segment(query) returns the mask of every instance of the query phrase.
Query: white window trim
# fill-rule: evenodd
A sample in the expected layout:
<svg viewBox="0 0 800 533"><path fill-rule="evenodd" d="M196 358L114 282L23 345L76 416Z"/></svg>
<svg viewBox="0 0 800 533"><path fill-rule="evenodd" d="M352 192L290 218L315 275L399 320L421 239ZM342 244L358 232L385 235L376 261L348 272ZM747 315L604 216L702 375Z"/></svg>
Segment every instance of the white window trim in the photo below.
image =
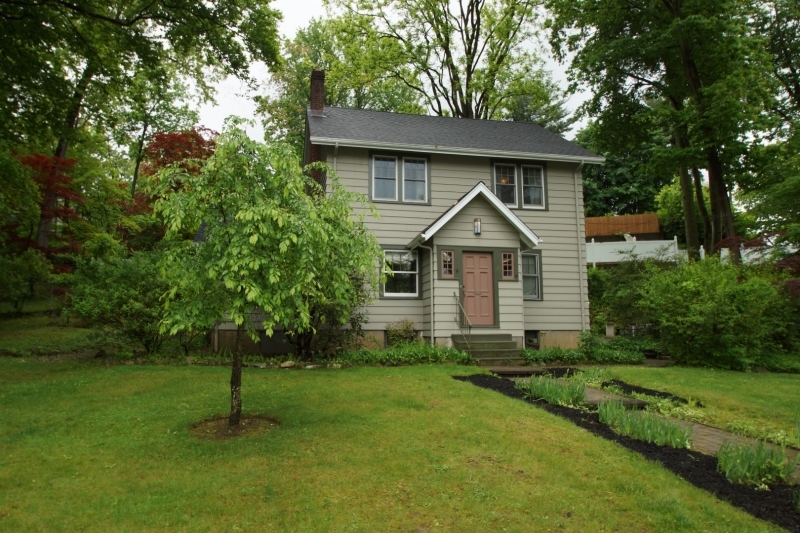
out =
<svg viewBox="0 0 800 533"><path fill-rule="evenodd" d="M384 155L376 154L372 156L371 166L372 164L372 190L371 199L375 201L394 202L398 202L398 190L400 187L398 181L398 157L390 155ZM395 190L393 199L385 198L376 198L375 193L376 189L375 184L376 177L375 164L377 158L392 159L395 161Z"/></svg>
<svg viewBox="0 0 800 533"><path fill-rule="evenodd" d="M514 169L514 197L515 201L513 204L507 203L503 204L509 207L518 208L518 196L519 192L518 185L518 177L516 173L517 165L514 164L496 163L494 164L493 173L494 192L499 200L497 177L497 167L500 166L510 167ZM500 184L506 186L506 185Z"/></svg>
<svg viewBox="0 0 800 533"><path fill-rule="evenodd" d="M547 201L546 194L546 181L544 167L540 165L521 165L520 174L520 180L522 208L524 209L537 210L545 210ZM523 168L538 168L541 170L542 182L542 206L530 205L525 205L525 199L524 190L526 186L524 183Z"/></svg>
<svg viewBox="0 0 800 533"><path fill-rule="evenodd" d="M427 159L423 158L403 157L402 160L403 163L402 168L402 199L401 201L405 203L414 203L423 204L428 202L428 180ZM424 162L424 186L425 198L422 200L405 200L405 162L407 161Z"/></svg>
<svg viewBox="0 0 800 533"><path fill-rule="evenodd" d="M519 254L521 258L520 263L520 279L523 285L522 287L523 291L523 300L528 301L542 301L542 263L540 254L528 253L529 254L523 253ZM525 277L535 277L537 280L537 289L538 297L527 296L524 292L524 283ZM524 263L524 257L536 257L537 267L538 265L537 274L525 274Z"/></svg>
<svg viewBox="0 0 800 533"><path fill-rule="evenodd" d="M416 257L417 269L416 271L392 271L392 272L412 274L416 275L415 293L391 293L387 292L385 282L383 285L383 296L391 298L414 298L419 297L420 274L419 271L419 256L415 250L399 249L384 249L384 266L386 263L386 253L411 253Z"/></svg>

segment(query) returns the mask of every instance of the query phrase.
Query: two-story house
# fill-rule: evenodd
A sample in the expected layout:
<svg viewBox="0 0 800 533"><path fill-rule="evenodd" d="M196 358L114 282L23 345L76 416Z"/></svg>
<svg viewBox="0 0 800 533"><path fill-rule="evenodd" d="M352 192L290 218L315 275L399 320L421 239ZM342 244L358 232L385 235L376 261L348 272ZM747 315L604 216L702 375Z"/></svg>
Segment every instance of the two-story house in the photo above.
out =
<svg viewBox="0 0 800 533"><path fill-rule="evenodd" d="M536 124L411 115L324 106L324 72L312 72L310 105L307 109L305 162L326 161L349 190L366 194L381 214L379 219L368 218L368 224L384 250L386 261L393 273L379 290L377 299L368 307L367 332L377 344L383 344L386 325L404 318L413 318L423 338L447 345L467 334L474 338L513 341L513 346L534 345L573 347L589 323L581 170L584 165L601 163L604 159Z"/></svg>

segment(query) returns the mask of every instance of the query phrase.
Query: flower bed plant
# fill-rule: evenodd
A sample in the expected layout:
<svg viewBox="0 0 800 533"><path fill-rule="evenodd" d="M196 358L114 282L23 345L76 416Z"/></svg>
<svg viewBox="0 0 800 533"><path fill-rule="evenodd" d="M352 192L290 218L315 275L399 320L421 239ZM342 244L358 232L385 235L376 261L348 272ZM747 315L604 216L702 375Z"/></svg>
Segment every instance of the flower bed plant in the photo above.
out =
<svg viewBox="0 0 800 533"><path fill-rule="evenodd" d="M521 381L518 385L525 395L533 399L542 399L551 404L575 407L579 407L583 405L585 401L585 387L583 383L572 382L564 383L545 377L532 377L528 383L523 383Z"/></svg>
<svg viewBox="0 0 800 533"><path fill-rule="evenodd" d="M733 483L744 484L765 489L771 484L785 482L797 466L800 455L793 461L786 455L785 447L767 446L763 440L753 444L738 444L726 441L720 449L717 455L718 463L718 471L725 474L726 478Z"/></svg>
<svg viewBox="0 0 800 533"><path fill-rule="evenodd" d="M600 421L606 424L619 434L652 443L669 446L675 448L689 448L691 440L691 430L652 413L625 409L621 401L614 401L604 400L599 404L598 409Z"/></svg>

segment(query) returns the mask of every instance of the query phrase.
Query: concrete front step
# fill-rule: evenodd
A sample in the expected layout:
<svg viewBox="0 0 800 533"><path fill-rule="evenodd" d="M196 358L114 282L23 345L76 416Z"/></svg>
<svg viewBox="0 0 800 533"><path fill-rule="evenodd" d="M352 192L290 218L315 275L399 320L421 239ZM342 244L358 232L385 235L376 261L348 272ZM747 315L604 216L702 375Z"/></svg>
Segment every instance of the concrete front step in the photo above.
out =
<svg viewBox="0 0 800 533"><path fill-rule="evenodd" d="M471 344L475 342L495 342L512 341L512 334L483 334L473 333L468 335L458 334L451 335L453 342L460 342L467 341Z"/></svg>
<svg viewBox="0 0 800 533"><path fill-rule="evenodd" d="M513 349L520 350L520 349L515 341L496 341L492 342L486 341L454 341L454 346L458 349L466 351L483 350L508 349Z"/></svg>
<svg viewBox="0 0 800 533"><path fill-rule="evenodd" d="M495 356L493 357L473 357L476 364L483 367L517 367L525 364L525 359L518 357L512 357Z"/></svg>

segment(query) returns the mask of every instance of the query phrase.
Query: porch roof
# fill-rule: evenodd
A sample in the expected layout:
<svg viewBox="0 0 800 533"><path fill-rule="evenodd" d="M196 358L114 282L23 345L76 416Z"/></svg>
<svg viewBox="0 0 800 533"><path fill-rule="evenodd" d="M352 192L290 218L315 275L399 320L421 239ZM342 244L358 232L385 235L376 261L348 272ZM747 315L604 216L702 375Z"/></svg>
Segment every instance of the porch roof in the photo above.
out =
<svg viewBox="0 0 800 533"><path fill-rule="evenodd" d="M413 249L431 238L476 197L481 195L519 232L521 240L530 247L539 246L540 238L518 218L507 206L503 204L483 182L479 182L476 186L455 202L453 206L444 212L409 243L408 248Z"/></svg>

